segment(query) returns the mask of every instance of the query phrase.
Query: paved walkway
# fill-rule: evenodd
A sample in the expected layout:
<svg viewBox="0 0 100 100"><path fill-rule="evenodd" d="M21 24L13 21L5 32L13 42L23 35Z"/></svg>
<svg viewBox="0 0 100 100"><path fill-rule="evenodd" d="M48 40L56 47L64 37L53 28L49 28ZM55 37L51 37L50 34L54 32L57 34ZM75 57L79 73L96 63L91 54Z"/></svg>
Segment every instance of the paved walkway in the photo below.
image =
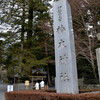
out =
<svg viewBox="0 0 100 100"><path fill-rule="evenodd" d="M4 92L1 92L0 90L0 100L5 100Z"/></svg>
<svg viewBox="0 0 100 100"><path fill-rule="evenodd" d="M1 84L0 85L0 100L5 100L5 93L7 90L7 84L5 83Z"/></svg>

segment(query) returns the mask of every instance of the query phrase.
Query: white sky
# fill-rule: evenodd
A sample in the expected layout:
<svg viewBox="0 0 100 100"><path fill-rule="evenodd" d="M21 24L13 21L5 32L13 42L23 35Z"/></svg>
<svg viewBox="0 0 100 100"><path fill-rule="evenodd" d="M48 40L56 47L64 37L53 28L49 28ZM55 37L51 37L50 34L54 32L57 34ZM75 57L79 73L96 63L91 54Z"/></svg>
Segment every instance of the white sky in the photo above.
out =
<svg viewBox="0 0 100 100"><path fill-rule="evenodd" d="M0 33L6 33L7 31L11 31L12 27L11 29L11 26L5 23L1 23L3 24L0 24ZM0 9L0 16L2 16L2 11ZM52 5L53 1L53 0L49 3ZM0 40L4 40L4 38L0 38ZM49 11L52 12L52 9ZM17 6L16 5L16 7L17 7Z"/></svg>

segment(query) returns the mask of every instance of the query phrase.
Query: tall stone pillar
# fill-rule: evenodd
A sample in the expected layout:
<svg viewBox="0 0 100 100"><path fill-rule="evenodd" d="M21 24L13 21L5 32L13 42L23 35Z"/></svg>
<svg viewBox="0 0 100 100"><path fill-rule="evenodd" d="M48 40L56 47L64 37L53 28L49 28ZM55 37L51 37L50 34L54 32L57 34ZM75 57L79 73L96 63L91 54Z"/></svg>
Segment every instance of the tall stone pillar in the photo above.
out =
<svg viewBox="0 0 100 100"><path fill-rule="evenodd" d="M100 48L97 48L96 51L97 62L98 68L99 80L100 83Z"/></svg>
<svg viewBox="0 0 100 100"><path fill-rule="evenodd" d="M73 31L72 22L71 9L69 3L68 4L67 0L55 0L54 4L53 5L53 10L54 26L54 30L55 46L55 53L56 69L56 87L57 93L72 93L74 94L78 93L78 80L77 75L76 60L75 51L74 40Z"/></svg>

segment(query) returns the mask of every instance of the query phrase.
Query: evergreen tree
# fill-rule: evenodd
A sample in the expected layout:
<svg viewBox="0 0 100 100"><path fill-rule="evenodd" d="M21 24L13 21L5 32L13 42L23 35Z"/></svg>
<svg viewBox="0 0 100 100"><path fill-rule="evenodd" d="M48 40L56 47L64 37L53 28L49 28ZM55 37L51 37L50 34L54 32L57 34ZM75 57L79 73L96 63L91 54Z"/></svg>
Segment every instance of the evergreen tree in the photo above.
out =
<svg viewBox="0 0 100 100"><path fill-rule="evenodd" d="M49 31L51 27L50 26L50 19L48 10L48 2L45 0L31 0L27 1L21 0L13 0L9 2L3 2L2 11L6 13L0 18L4 18L3 22L4 22L10 25L11 29L7 32L9 34L7 38L6 39L6 47L7 45L6 51L7 57L6 62L8 63L5 63L9 74L10 72L14 72L10 75L14 77L14 76L18 72L21 79L21 76L25 75L29 76L32 72L32 68L35 66L36 67L40 67L47 66L48 64L47 60L49 59L51 55L44 55L44 46L46 42L49 38L53 37L52 32ZM50 45L52 45L49 41ZM46 26L46 28L43 27Z"/></svg>

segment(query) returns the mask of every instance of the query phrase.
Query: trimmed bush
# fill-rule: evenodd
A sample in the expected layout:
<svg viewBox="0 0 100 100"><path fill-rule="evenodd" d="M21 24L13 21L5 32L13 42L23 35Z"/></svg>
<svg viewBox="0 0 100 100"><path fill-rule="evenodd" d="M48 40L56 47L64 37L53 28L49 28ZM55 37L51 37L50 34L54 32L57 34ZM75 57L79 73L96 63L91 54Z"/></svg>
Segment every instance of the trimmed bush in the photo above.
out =
<svg viewBox="0 0 100 100"><path fill-rule="evenodd" d="M55 91L51 91L53 92L46 90L37 90L39 91L35 90L27 90L25 91L21 91L7 92L5 94L6 100L100 100L100 93L95 93L81 94L74 94L76 95L72 94L62 93L63 94L55 93Z"/></svg>

